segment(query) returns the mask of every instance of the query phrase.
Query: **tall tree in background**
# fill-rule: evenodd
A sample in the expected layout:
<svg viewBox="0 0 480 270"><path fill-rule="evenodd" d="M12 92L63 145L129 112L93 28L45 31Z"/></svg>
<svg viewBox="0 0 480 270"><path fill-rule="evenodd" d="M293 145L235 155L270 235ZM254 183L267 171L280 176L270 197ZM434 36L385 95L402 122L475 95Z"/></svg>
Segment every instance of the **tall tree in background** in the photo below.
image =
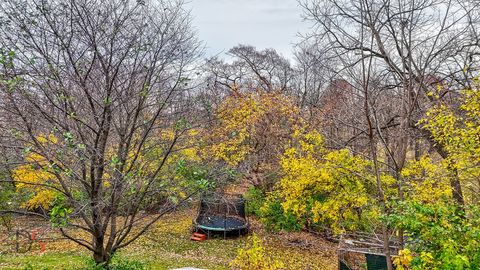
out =
<svg viewBox="0 0 480 270"><path fill-rule="evenodd" d="M190 19L181 1L75 0L66 1L48 0L5 0L0 5L0 47L5 55L2 70L1 100L0 115L7 116L9 126L1 125L2 140L25 164L48 175L43 179L25 179L20 173L15 179L16 184L39 186L52 191L55 197L49 217L59 226L71 225L60 229L64 236L91 251L97 263L107 262L117 250L130 244L164 214L175 207L177 200L169 200L172 179L164 176L164 168L188 127L189 107L187 84L190 68L199 55L199 44L190 27ZM159 202L160 210L152 215L144 214L143 207L150 201ZM83 230L90 238L80 238L69 232L69 227Z"/></svg>
<svg viewBox="0 0 480 270"><path fill-rule="evenodd" d="M309 39L318 41L317 45L327 57L337 60L337 76L349 82L353 88L358 90L353 92L361 102L351 110L354 114L363 115L365 120L354 127L355 133L352 139L364 141L368 147L360 152L373 161L377 182L379 203L384 210L384 214L388 215L387 203L389 199L385 193L386 187L381 180L381 173L386 170L397 180L398 193L395 197L403 199L404 186L401 173L407 158L407 151L414 146L417 159L419 155L418 135L431 145L442 158L447 159L449 155L442 143L434 142L430 130L422 129L417 123L425 114L425 110L435 104L438 100L432 97L437 95L446 99L454 95L454 91L469 85L478 70L476 64L479 50L477 30L479 21L478 7L479 3L475 1L435 1L429 0L413 1L369 0L353 1L349 0L333 1L300 1L306 12L306 17L314 22L316 27ZM460 206L465 204L460 177L451 177L450 181L453 197ZM381 230L385 241L385 254L389 256L388 239L389 229L384 225ZM341 115L332 121L351 127L351 121L344 121L346 117ZM399 236L403 240L403 231L399 230ZM391 263L388 268L392 269Z"/></svg>
<svg viewBox="0 0 480 270"><path fill-rule="evenodd" d="M239 45L230 49L227 54L233 58L233 62L229 63L215 57L212 58L207 61L206 70L208 85L208 89L217 91L222 90L227 93L243 89L247 91L254 89L260 89L267 92L279 91L283 93L291 93L293 86L294 71L287 59L280 55L273 49L267 49L259 51L255 47L247 45Z"/></svg>
<svg viewBox="0 0 480 270"><path fill-rule="evenodd" d="M299 107L310 109L311 114L315 114L315 108L320 107L321 99L325 89L334 76L333 69L335 62L333 59L327 57L326 51L322 48L317 46L317 42L308 38L296 46L294 53L295 66L294 67L295 72L294 81L295 94L298 98Z"/></svg>
<svg viewBox="0 0 480 270"><path fill-rule="evenodd" d="M365 59L371 59L377 73L383 75L383 91L391 92L390 96L396 98L399 110L395 120L400 131L389 140L385 136L388 132L378 133L379 139L385 146L393 168L397 175L405 162L406 152L414 137L420 135L445 159L448 154L442 145L434 143L428 131L419 128L416 124L428 107L437 102L429 93L437 91L439 83L447 87L442 87L441 96L448 97L454 89L460 89L470 84L474 75L478 73L478 54L480 49L478 45L479 5L478 1L434 1L430 0L412 1L371 0L353 1L349 0L335 1L300 1L306 11L306 17L317 25L312 37L323 42L317 44L330 54L332 58L339 59L338 74L351 81L361 77L348 75L348 70L359 66ZM456 199L460 204L464 203L461 185L458 179L452 179L451 185ZM391 149L394 144L395 154Z"/></svg>

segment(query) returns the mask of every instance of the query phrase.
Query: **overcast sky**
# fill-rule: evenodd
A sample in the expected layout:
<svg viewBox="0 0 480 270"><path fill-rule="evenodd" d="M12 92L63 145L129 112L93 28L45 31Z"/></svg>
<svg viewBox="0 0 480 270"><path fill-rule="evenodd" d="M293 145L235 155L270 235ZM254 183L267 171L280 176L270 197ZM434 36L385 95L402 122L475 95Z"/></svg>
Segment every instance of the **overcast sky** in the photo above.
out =
<svg viewBox="0 0 480 270"><path fill-rule="evenodd" d="M189 0L187 6L191 9L191 13L193 17L193 23L198 32L199 38L205 42L207 47L206 52L208 56L225 53L229 49L238 44L246 44L255 46L258 49L273 48L286 57L291 59L293 43L298 42L298 32L306 33L309 28L309 23L303 22L301 17L302 11L298 5L296 0Z"/></svg>

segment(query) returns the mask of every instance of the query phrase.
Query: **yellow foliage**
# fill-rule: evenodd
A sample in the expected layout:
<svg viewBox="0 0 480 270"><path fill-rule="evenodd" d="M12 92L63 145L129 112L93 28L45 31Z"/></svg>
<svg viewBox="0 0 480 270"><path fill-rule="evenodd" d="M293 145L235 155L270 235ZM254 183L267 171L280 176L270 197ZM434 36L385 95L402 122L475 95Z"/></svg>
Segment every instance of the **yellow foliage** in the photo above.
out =
<svg viewBox="0 0 480 270"><path fill-rule="evenodd" d="M432 253L428 252L422 252L421 251L420 256L422 262L422 266L426 269L432 269L434 264L434 259Z"/></svg>
<svg viewBox="0 0 480 270"><path fill-rule="evenodd" d="M402 249L404 250L400 250L398 256L395 256L393 260L393 262L395 265L397 270L404 270L409 269L410 264L413 259L413 257L412 252L408 249Z"/></svg>
<svg viewBox="0 0 480 270"><path fill-rule="evenodd" d="M449 178L451 177L451 174L444 163L434 163L428 156L423 156L417 161L413 161L409 162L402 171L402 177L404 178L406 187L404 188L407 192L407 199L423 203L435 203L443 199L452 197L452 192L450 188Z"/></svg>
<svg viewBox="0 0 480 270"><path fill-rule="evenodd" d="M226 98L216 111L216 115L218 119L217 125L211 130L207 131L206 139L210 145L204 149L204 155L212 158L216 160L222 160L233 166L237 165L244 160L251 154L256 153L260 148L273 153L271 160L275 158L275 154L282 151L293 131L295 126L300 125L299 110L290 98L280 93L274 93L259 91L245 94L237 93Z"/></svg>
<svg viewBox="0 0 480 270"><path fill-rule="evenodd" d="M239 249L238 252L237 257L232 261L230 265L233 269L248 270L276 270L285 269L284 263L273 258L272 254L268 251L266 247L263 243L261 239L254 233L253 235L249 237L247 247L243 249Z"/></svg>
<svg viewBox="0 0 480 270"><path fill-rule="evenodd" d="M56 193L53 189L48 187L49 185L53 186L56 182L55 175L50 172L50 164L46 158L37 153L30 152L26 155L25 160L26 164L18 166L12 173L12 177L17 183L16 187L18 192L25 191L31 193L29 199L23 203L22 207L30 209L41 207L47 210L50 206L50 203L54 200ZM56 144L58 141L54 135L51 134L47 136L43 135L37 136L37 141L43 145L52 144Z"/></svg>
<svg viewBox="0 0 480 270"><path fill-rule="evenodd" d="M480 189L477 182L480 177L480 136L480 104L480 81L477 79L474 84L474 88L462 91L459 100L461 104L458 109L442 104L435 106L428 111L425 119L419 122L431 132L433 138L438 144L442 145L443 149L448 153L448 157L444 162L443 166L458 177L465 188L465 198L467 202L476 203L480 201L479 193Z"/></svg>
<svg viewBox="0 0 480 270"><path fill-rule="evenodd" d="M42 135L37 136L37 138L36 138L39 143L43 145L50 144L56 144L58 143L58 139L52 134L46 135L40 134Z"/></svg>
<svg viewBox="0 0 480 270"><path fill-rule="evenodd" d="M55 198L56 194L53 190L44 189L40 189L36 191L35 191L34 195L25 203L21 206L23 207L33 209L31 208L41 207L44 209L49 209L50 207L51 201L52 203Z"/></svg>
<svg viewBox="0 0 480 270"><path fill-rule="evenodd" d="M318 132L313 131L299 137L299 147L293 147L285 151L281 160L281 164L284 174L279 186L284 198L283 207L286 211L291 211L299 217L313 215L313 222L321 222L329 224L336 233L340 233L347 229L355 229L355 223L360 217L360 210L372 204L372 199L368 192L369 187L372 183L368 170L370 163L358 157L353 156L348 150L335 151L327 153L322 148L322 137Z"/></svg>
<svg viewBox="0 0 480 270"><path fill-rule="evenodd" d="M152 143L148 142L144 146L149 150L137 152L139 151L135 148L131 148L126 159L126 167L132 166L133 161L137 168L137 172L146 174L153 173L158 167L162 161L165 154L165 149L157 142ZM178 139L173 150L170 154L168 159L166 160L165 167L171 166L178 162L181 159L188 161L200 161L201 159L198 148L198 143L199 131L195 129L190 129L181 137L182 140ZM159 138L168 145L178 136L173 128L167 128L158 133ZM116 155L110 150L107 155L111 158ZM105 179L109 178L109 174L105 174ZM136 139L141 140L141 137Z"/></svg>

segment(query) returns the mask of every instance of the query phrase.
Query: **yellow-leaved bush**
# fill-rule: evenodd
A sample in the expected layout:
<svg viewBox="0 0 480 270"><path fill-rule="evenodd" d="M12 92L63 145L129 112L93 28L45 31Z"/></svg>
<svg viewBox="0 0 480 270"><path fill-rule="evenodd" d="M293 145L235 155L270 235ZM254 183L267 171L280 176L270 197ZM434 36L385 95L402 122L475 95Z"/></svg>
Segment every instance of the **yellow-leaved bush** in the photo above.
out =
<svg viewBox="0 0 480 270"><path fill-rule="evenodd" d="M400 250L397 256L394 256L393 261L394 265L396 266L396 270L405 270L409 269L411 261L413 260L413 257L412 252L408 249L402 249L404 250Z"/></svg>
<svg viewBox="0 0 480 270"><path fill-rule="evenodd" d="M321 135L314 130L306 134L296 133L294 138L298 141L294 146L286 150L281 160L281 166L283 170L283 176L278 186L283 197L282 207L287 211L291 211L299 217L312 218L313 222L328 226L336 233L341 233L347 230L354 230L367 225L370 218L374 223L380 212L375 208L374 195L374 184L370 172L371 165L368 161L353 155L347 149L329 152L323 149Z"/></svg>
<svg viewBox="0 0 480 270"><path fill-rule="evenodd" d="M447 168L446 162L433 162L431 158L427 156L423 156L417 161L413 160L408 163L406 167L402 170L401 175L404 179L404 191L406 191L406 200L413 201L425 204L425 203L434 204L446 199L451 198L452 194L449 181L449 177L453 177Z"/></svg>
<svg viewBox="0 0 480 270"><path fill-rule="evenodd" d="M41 207L44 209L49 209L50 205L56 197L56 193L53 188L57 183L55 176L52 172L52 166L46 158L35 152L28 152L25 156L25 164L21 165L14 169L12 175L13 179L16 183L17 192L23 193L27 193L27 199L21 206L25 208L30 209ZM58 141L56 137L50 134L51 135L40 135L36 138L39 144L43 145L52 144L56 144Z"/></svg>
<svg viewBox="0 0 480 270"><path fill-rule="evenodd" d="M420 123L425 129L429 130L434 140L448 153L448 157L444 160L442 165L447 166L448 170L456 175L461 182L464 194L464 198L467 203L476 203L480 202L480 187L477 180L480 179L480 90L480 79L475 79L472 89L463 90L458 100L461 104L457 108L441 103L428 111L426 116Z"/></svg>

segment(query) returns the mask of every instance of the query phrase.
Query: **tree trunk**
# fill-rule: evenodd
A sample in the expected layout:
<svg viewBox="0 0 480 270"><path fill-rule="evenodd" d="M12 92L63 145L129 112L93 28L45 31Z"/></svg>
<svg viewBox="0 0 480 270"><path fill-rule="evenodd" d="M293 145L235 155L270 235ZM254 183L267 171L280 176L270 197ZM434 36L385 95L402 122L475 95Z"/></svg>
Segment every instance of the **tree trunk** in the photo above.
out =
<svg viewBox="0 0 480 270"><path fill-rule="evenodd" d="M95 240L95 250L93 254L94 260L97 265L103 264L106 265L109 263L110 258L110 254L103 246L103 244L104 240L102 235L101 237L97 237Z"/></svg>
<svg viewBox="0 0 480 270"><path fill-rule="evenodd" d="M371 133L370 138L370 148L374 165L376 179L378 191L378 197L380 205L385 215L387 213L385 196L382 185L380 171L378 165L378 160L376 152L377 150L375 146L375 142ZM387 270L394 270L391 258L390 246L390 242L388 233L388 229L387 225L382 223L382 236L383 246L385 254L387 265Z"/></svg>

